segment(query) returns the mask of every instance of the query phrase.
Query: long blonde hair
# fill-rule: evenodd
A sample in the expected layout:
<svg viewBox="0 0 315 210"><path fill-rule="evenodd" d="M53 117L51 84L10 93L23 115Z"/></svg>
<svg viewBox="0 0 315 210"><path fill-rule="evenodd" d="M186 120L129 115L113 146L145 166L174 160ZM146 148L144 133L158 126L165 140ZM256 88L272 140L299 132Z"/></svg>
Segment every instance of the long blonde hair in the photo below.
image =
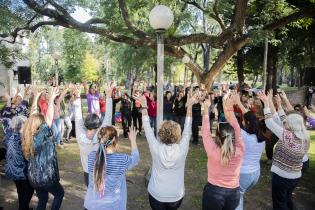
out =
<svg viewBox="0 0 315 210"><path fill-rule="evenodd" d="M221 151L221 163L226 166L228 165L232 157L235 153L235 147L234 143L235 139L235 132L233 127L228 123L220 123L218 124L217 135L217 140L216 142L219 147L220 147Z"/></svg>
<svg viewBox="0 0 315 210"><path fill-rule="evenodd" d="M40 114L33 114L27 119L23 127L22 140L22 148L24 156L27 160L34 157L34 150L33 146L34 136L38 131L40 127L44 121L44 117Z"/></svg>

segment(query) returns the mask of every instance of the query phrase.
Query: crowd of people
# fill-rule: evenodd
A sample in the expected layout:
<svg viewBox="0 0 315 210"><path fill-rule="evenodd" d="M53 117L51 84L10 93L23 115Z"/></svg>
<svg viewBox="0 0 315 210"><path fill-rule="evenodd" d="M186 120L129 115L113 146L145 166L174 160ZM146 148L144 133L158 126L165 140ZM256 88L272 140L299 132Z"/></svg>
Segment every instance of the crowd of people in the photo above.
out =
<svg viewBox="0 0 315 210"><path fill-rule="evenodd" d="M142 127L148 144L152 159L151 171L148 187L148 199L152 210L174 210L180 207L185 195L185 187L184 174L186 158L189 151L190 142L195 145L199 145L199 127L201 126L202 141L207 157L208 178L203 190L202 210L244 210L244 194L258 182L260 175L260 161L264 148L271 163L272 183L272 199L273 209L280 210L293 209L292 193L298 184L301 177L308 167L307 151L310 145L310 138L307 129L315 129L315 120L307 107L298 104L293 107L283 91L275 94L271 91L254 93L249 88L237 87L232 91L224 84L220 93L208 92L203 86L187 87L181 86L165 91L163 110L164 119L161 125L156 124L157 102L154 88L148 87L145 82L134 83L131 90L121 90L113 85L106 84L102 86L98 83L70 84L39 89L36 85L25 87L24 93L18 88L14 96L5 95L6 104L1 111L1 119L4 135L3 143L5 148L0 151L5 160L5 175L15 182L18 195L19 210L29 210L30 201L35 191L38 198L37 210L45 210L50 192L53 196L52 210L60 209L65 192L61 184L56 149L64 149L64 145L74 135L79 147L82 169L82 176L87 188L84 200L84 208L90 210L122 210L127 208L127 195L126 172L139 164L140 154L137 145L137 135L143 134ZM118 153L117 148L119 141L115 113L119 103L122 124L123 136L130 141L130 154ZM83 96L87 101L87 113L83 112ZM216 138L212 136L214 130Z"/></svg>

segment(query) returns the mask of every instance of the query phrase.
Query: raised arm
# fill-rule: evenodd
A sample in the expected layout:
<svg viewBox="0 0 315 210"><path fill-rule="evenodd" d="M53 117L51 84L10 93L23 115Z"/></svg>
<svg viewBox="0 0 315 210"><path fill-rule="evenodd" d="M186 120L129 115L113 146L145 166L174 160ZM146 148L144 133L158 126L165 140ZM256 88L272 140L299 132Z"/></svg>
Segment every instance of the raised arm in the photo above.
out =
<svg viewBox="0 0 315 210"><path fill-rule="evenodd" d="M180 142L180 145L188 149L189 145L189 141L191 137L192 131L191 126L192 128L192 108L193 104L197 103L198 102L196 96L193 96L189 98L186 103L187 110L186 113L186 117L184 127L184 129L182 133L182 138Z"/></svg>
<svg viewBox="0 0 315 210"><path fill-rule="evenodd" d="M270 89L267 94L267 96L269 100L269 106L272 114L275 114L276 112L276 111L273 101L273 91L274 90Z"/></svg>
<svg viewBox="0 0 315 210"><path fill-rule="evenodd" d="M53 119L54 111L54 100L56 96L57 96L59 91L57 87L53 87L51 90L49 97L49 99L47 113L45 116L45 120L47 125L49 126L47 127L51 127Z"/></svg>
<svg viewBox="0 0 315 210"><path fill-rule="evenodd" d="M279 125L275 122L272 116L272 114L269 107L269 100L267 96L263 93L261 92L259 93L258 94L258 98L263 101L264 105L264 109L265 123L268 129L271 130L280 140L284 139L282 137L284 129Z"/></svg>
<svg viewBox="0 0 315 210"><path fill-rule="evenodd" d="M149 144L150 150L153 151L155 147L158 143L158 142L154 134L154 132L150 125L149 116L148 117L147 107L147 103L146 99L144 95L140 96L135 96L135 99L139 101L141 104L143 128L144 128L146 138Z"/></svg>
<svg viewBox="0 0 315 210"><path fill-rule="evenodd" d="M85 94L86 96L89 92L89 88L87 83L86 82L84 83L83 84Z"/></svg>
<svg viewBox="0 0 315 210"><path fill-rule="evenodd" d="M131 146L131 154L130 158L128 162L128 170L129 170L135 166L139 163L140 159L139 153L136 141L137 133L139 132L133 127L131 127L130 126L128 135Z"/></svg>
<svg viewBox="0 0 315 210"><path fill-rule="evenodd" d="M236 91L233 91L232 93L223 98L223 103L224 115L226 119L234 129L235 135L235 146L240 148L243 149L244 147L244 143L241 137L241 131L240 126L235 116L234 112L233 105L236 104L237 98L238 97Z"/></svg>
<svg viewBox="0 0 315 210"><path fill-rule="evenodd" d="M203 103L202 105L203 107L203 112L202 129L202 134L203 144L206 151L208 155L209 155L215 146L215 144L212 138L210 125L209 116L209 107L211 106L211 102L210 99L206 99Z"/></svg>
<svg viewBox="0 0 315 210"><path fill-rule="evenodd" d="M33 100L31 110L30 116L31 115L36 114L38 111L38 100L40 96L42 93L43 92L38 92L37 88L35 86L32 88Z"/></svg>
<svg viewBox="0 0 315 210"><path fill-rule="evenodd" d="M289 111L293 111L294 109L287 97L284 91L283 90L280 94L281 97L284 102L286 107L286 111L289 112Z"/></svg>
<svg viewBox="0 0 315 210"><path fill-rule="evenodd" d="M236 105L240 108L243 115L248 112L248 111L241 102L240 97L236 92L235 94L235 101Z"/></svg>
<svg viewBox="0 0 315 210"><path fill-rule="evenodd" d="M102 127L107 126L111 126L112 124L112 115L113 110L112 105L113 107L112 94L113 86L109 86L107 83L105 86L106 103L106 111L105 116L102 123Z"/></svg>

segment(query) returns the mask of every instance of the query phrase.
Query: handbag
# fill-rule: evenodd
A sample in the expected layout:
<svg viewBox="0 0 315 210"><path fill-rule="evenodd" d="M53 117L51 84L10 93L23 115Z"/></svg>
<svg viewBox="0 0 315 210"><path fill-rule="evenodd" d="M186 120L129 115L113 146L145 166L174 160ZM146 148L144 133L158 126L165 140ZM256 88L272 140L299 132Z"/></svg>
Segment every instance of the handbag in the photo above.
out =
<svg viewBox="0 0 315 210"><path fill-rule="evenodd" d="M55 152L55 146L52 139L52 135L43 134L36 137L36 138L40 138L40 144L37 148L34 157L29 160L27 170L27 174L30 185L34 188L44 188L52 186L56 184L60 180L59 175L58 163Z"/></svg>

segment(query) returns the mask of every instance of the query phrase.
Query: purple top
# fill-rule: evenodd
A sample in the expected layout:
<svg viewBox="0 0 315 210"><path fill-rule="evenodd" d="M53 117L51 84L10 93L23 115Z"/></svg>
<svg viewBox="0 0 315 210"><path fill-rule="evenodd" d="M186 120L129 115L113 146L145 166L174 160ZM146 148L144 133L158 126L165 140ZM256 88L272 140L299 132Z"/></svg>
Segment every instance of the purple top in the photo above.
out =
<svg viewBox="0 0 315 210"><path fill-rule="evenodd" d="M93 95L89 93L90 94L86 94L87 101L88 105L88 112L92 114L94 113L99 114L100 114L99 96L99 94L97 93Z"/></svg>
<svg viewBox="0 0 315 210"><path fill-rule="evenodd" d="M310 117L307 117L307 121L306 119L309 128L311 129L315 129L315 119Z"/></svg>

